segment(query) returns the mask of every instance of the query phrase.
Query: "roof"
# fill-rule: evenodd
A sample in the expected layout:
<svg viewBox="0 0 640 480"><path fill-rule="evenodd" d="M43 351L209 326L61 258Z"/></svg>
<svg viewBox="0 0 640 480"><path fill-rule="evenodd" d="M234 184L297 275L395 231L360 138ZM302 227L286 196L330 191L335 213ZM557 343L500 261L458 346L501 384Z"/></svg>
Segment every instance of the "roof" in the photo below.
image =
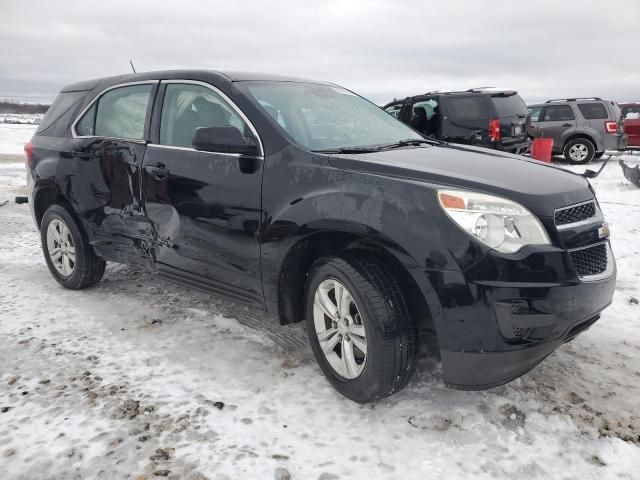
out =
<svg viewBox="0 0 640 480"><path fill-rule="evenodd" d="M93 89L100 85L106 84L113 85L113 84L152 80L185 79L207 81L214 84L225 83L229 83L254 80L259 81L270 81L293 82L323 84L331 84L327 82L318 81L286 76L262 73L208 70L204 69L187 69L183 70L166 70L134 73L88 80L68 85L62 88L62 92L81 91L85 91Z"/></svg>

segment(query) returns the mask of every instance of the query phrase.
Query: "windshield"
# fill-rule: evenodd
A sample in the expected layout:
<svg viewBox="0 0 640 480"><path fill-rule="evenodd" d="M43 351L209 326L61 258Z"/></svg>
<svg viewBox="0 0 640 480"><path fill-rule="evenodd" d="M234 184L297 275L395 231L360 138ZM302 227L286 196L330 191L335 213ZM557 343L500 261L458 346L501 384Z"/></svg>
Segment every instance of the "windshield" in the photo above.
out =
<svg viewBox="0 0 640 480"><path fill-rule="evenodd" d="M254 97L263 110L298 144L309 150L325 150L344 149L389 144L409 139L424 140L420 135L374 104L341 87L325 85L301 83L260 81L261 82L241 82L240 87Z"/></svg>

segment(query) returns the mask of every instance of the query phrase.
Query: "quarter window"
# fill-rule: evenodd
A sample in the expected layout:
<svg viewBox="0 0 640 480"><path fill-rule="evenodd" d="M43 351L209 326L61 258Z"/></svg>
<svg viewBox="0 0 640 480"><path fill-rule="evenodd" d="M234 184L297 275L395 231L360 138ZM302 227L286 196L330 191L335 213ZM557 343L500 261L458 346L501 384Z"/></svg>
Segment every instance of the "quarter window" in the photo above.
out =
<svg viewBox="0 0 640 480"><path fill-rule="evenodd" d="M564 121L575 120L575 116L571 107L567 105L555 105L551 106L546 106L544 116L542 121L546 122L551 121Z"/></svg>
<svg viewBox="0 0 640 480"><path fill-rule="evenodd" d="M539 122L540 120L540 116L542 109L542 107L531 107L533 108L529 108L530 117L532 122Z"/></svg>
<svg viewBox="0 0 640 480"><path fill-rule="evenodd" d="M189 84L167 84L163 104L160 132L160 143L164 145L183 147L192 147L192 140L196 129L206 127L235 127L242 132L245 137L253 137L247 125L234 109L219 95L211 89L199 85ZM274 118L278 121L278 112Z"/></svg>
<svg viewBox="0 0 640 480"><path fill-rule="evenodd" d="M608 119L608 114L603 104L599 103L585 103L583 104L578 104L578 107L584 118L589 120L594 119Z"/></svg>
<svg viewBox="0 0 640 480"><path fill-rule="evenodd" d="M488 113L484 97L480 96L470 97L452 97L447 100L448 109L451 117L458 120L473 120L488 119Z"/></svg>
<svg viewBox="0 0 640 480"><path fill-rule="evenodd" d="M76 125L76 134L83 136L98 136L127 139L140 140L144 139L144 132L150 95L152 88L152 84L144 84L119 87L108 91L101 96L98 100L83 116Z"/></svg>

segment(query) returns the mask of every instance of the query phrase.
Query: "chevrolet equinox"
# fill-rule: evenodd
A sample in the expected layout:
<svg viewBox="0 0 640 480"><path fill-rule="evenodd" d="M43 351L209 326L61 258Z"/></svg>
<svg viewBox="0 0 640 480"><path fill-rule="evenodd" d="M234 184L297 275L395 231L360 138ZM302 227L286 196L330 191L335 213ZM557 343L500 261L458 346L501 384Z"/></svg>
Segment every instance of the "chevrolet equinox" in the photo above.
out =
<svg viewBox="0 0 640 480"><path fill-rule="evenodd" d="M256 74L166 70L87 81L64 87L26 148L30 205L41 236L43 255L54 279L68 289L82 289L100 281L108 261L144 267L171 281L224 296L264 310L281 325L304 321L311 346L322 371L340 393L357 402L373 401L403 389L415 372L420 338L436 338L445 383L461 389L484 389L503 384L526 373L562 344L591 326L613 297L616 269L608 240L608 229L592 188L582 176L504 152L429 140L365 99L335 84Z"/></svg>

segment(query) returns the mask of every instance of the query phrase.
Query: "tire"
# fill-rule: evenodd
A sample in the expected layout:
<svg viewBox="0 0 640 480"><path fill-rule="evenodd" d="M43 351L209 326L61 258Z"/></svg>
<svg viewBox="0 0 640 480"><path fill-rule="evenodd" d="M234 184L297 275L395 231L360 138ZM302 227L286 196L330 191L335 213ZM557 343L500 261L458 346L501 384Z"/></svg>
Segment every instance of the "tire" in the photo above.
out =
<svg viewBox="0 0 640 480"><path fill-rule="evenodd" d="M585 138L577 138L567 142L564 147L563 153L567 161L573 164L585 164L590 162L594 157L596 153L594 145L591 141Z"/></svg>
<svg viewBox="0 0 640 480"><path fill-rule="evenodd" d="M375 259L364 255L322 256L314 264L309 275L305 292L305 306L307 333L316 359L325 376L337 391L346 397L358 403L365 403L378 400L399 391L407 385L415 371L418 352L418 339L417 328L397 282ZM330 307L337 307L336 297L340 285L345 288L343 314L335 316L343 323L336 327L337 332L323 340L323 345L330 348L331 342L337 342L328 354L324 354L317 331L327 327L326 332L332 331L333 320L315 301L317 297L331 302ZM331 284L335 287L331 296ZM351 363L343 358L352 358Z"/></svg>
<svg viewBox="0 0 640 480"><path fill-rule="evenodd" d="M603 151L601 152L596 152L594 156L594 159L599 159L603 157L601 156L603 156L605 152Z"/></svg>
<svg viewBox="0 0 640 480"><path fill-rule="evenodd" d="M42 250L49 270L57 282L64 287L72 290L83 289L95 284L102 278L107 263L95 254L93 247L89 244L87 236L69 210L61 205L53 205L46 210L40 226ZM54 253L59 255L55 258Z"/></svg>

